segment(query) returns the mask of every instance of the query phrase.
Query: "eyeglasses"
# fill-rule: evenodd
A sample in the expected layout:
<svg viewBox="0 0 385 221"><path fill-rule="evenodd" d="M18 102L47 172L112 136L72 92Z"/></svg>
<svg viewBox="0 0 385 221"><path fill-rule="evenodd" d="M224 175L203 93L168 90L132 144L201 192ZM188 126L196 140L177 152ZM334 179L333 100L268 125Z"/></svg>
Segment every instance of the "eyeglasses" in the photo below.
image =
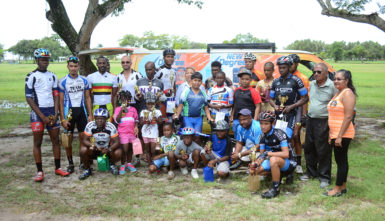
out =
<svg viewBox="0 0 385 221"><path fill-rule="evenodd" d="M321 71L313 71L313 74L321 74L323 72Z"/></svg>
<svg viewBox="0 0 385 221"><path fill-rule="evenodd" d="M129 64L131 62L127 61L123 61L120 63L125 64Z"/></svg>
<svg viewBox="0 0 385 221"><path fill-rule="evenodd" d="M346 79L336 78L335 77L334 81L342 81Z"/></svg>
<svg viewBox="0 0 385 221"><path fill-rule="evenodd" d="M74 56L70 56L68 59L68 61L74 61L78 62L79 61L78 57Z"/></svg>

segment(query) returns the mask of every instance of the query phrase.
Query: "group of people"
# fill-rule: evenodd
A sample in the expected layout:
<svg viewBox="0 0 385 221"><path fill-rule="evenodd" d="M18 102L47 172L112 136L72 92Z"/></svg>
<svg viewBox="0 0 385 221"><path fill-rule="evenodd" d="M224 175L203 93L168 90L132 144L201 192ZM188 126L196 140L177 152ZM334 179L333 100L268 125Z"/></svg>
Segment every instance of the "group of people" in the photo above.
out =
<svg viewBox="0 0 385 221"><path fill-rule="evenodd" d="M45 49L36 49L34 55L38 68L27 75L25 87L26 99L31 108L31 126L34 138L33 152L38 172L34 179L38 183L44 180L41 155L41 147L44 128L46 126L52 142L55 166L55 174L66 177L75 171L72 153L72 142L75 125L79 134L79 149L82 172L78 179L83 180L92 175L92 160L97 156L104 155L109 158L111 174L122 175L128 170L135 173L140 157L148 164L148 173L153 174L167 167L169 180L175 177L174 168L179 167L183 175L187 175L190 166L192 178L199 178L197 168L201 166L216 167L218 176L224 179L228 177L231 169L238 168L242 163L249 164L248 174L258 174L263 178L271 173L273 183L271 189L261 195L265 198L277 197L282 176L287 176L286 183L293 182L293 172L302 173L301 156L300 128L306 124L306 133L304 149L306 161L306 173L299 178L303 180L319 178L321 189L329 186L331 179L331 157L333 148L337 165L337 180L334 188L323 193L327 196L340 196L345 193L348 169L347 153L349 144L354 135L353 118L356 94L350 71L340 70L335 73L334 83L328 77L328 66L323 63L316 64L313 71L315 80L310 82L306 76L297 70L300 60L299 56L295 54L279 57L276 62L281 77L274 79L273 74L275 67L273 62L264 63L264 74L258 72L253 68L258 58L250 52L245 54L245 66L239 70L239 87L234 88L233 83L221 69L221 63L216 61L212 62L212 76L202 84L203 76L192 67L187 67L185 73L185 81L177 87L177 73L172 67L176 53L173 49L165 49L163 53L164 65L157 69L152 61L145 63L145 76L131 69L132 62L130 56L124 56L120 59L123 70L119 75L109 74L108 61L104 56L97 58L97 71L86 77L79 75L79 59L73 55L67 59L68 75L60 79L53 73L47 70L49 64L50 52ZM60 123L68 135L69 140L66 152L69 165L66 170L61 168L59 135ZM143 148L143 154L134 156L133 143L140 141ZM204 116L212 129L209 135L202 133ZM231 144L235 138L235 147ZM232 130L234 138L229 134Z"/></svg>

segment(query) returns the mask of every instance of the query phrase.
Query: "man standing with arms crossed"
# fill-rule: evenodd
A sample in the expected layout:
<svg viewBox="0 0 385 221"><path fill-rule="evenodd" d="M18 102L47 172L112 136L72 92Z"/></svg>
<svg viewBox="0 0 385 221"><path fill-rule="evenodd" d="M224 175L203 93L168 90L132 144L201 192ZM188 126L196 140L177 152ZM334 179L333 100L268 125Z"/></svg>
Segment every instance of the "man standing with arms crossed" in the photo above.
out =
<svg viewBox="0 0 385 221"><path fill-rule="evenodd" d="M25 81L25 92L26 100L32 110L30 114L31 126L33 133L33 153L37 168L37 174L33 180L37 182L42 182L44 179L44 174L42 168L42 159L41 148L44 131L44 125L47 129L52 143L55 166L55 175L67 176L71 174L61 169L60 164L59 124L57 123L58 118L59 100L58 83L57 76L53 73L47 70L49 64L50 52L46 49L41 48L34 51L34 55L38 68L27 75Z"/></svg>

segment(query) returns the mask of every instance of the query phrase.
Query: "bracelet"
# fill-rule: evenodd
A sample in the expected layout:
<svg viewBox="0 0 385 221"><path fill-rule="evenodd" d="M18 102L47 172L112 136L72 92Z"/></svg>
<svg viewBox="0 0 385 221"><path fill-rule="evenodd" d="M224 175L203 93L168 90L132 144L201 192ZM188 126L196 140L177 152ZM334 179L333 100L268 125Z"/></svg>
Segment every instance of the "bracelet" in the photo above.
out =
<svg viewBox="0 0 385 221"><path fill-rule="evenodd" d="M67 120L64 119L60 121L62 122L60 123L62 123Z"/></svg>

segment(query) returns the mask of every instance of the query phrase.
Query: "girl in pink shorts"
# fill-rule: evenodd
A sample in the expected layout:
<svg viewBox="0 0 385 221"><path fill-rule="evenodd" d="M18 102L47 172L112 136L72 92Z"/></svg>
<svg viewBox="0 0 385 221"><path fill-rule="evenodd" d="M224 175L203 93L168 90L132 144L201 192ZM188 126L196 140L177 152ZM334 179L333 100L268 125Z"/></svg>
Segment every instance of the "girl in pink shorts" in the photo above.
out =
<svg viewBox="0 0 385 221"><path fill-rule="evenodd" d="M132 146L132 142L137 136L139 131L138 126L138 115L137 111L134 107L130 106L131 96L131 92L123 90L119 92L119 99L121 103L121 106L117 107L114 112L114 120L118 125L118 129L120 140L121 145L122 144L123 148L122 167L121 165L120 172L121 175L125 174L126 168L133 172L136 171L135 167L130 163L132 159L133 151Z"/></svg>

